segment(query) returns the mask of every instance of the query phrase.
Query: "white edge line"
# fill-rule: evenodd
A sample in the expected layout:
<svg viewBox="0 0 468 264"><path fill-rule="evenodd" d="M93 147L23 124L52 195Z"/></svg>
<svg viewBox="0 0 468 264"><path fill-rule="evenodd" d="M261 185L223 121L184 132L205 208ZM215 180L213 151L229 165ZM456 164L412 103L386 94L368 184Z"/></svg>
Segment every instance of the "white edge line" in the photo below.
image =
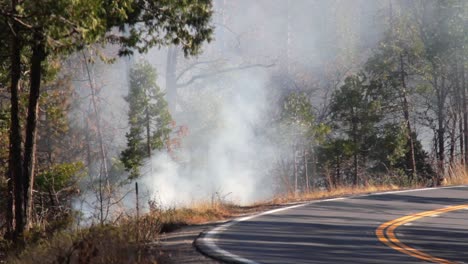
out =
<svg viewBox="0 0 468 264"><path fill-rule="evenodd" d="M305 206L311 204L332 201L349 199L361 197L375 196L380 195L422 191L431 190L443 189L458 188L468 187L468 185L460 185L456 186L450 186L426 188L414 189L410 190L388 191L384 192L374 193L344 197L333 198L329 199L317 200L307 202L291 206L284 207L267 211L257 214L249 216L238 218L231 221L227 223L221 225L205 233L205 236L201 238L202 242L211 250L218 254L234 260L239 263L254 264L260 264L260 263L244 258L232 253L222 249L215 244L216 240L215 236L230 227L240 222L246 221L260 216L267 215L291 209Z"/></svg>

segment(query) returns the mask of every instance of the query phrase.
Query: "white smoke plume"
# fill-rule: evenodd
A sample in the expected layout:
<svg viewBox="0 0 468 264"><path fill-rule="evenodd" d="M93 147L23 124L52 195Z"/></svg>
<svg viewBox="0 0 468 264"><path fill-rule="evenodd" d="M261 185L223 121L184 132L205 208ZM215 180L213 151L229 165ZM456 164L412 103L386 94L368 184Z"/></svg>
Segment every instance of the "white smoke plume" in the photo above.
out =
<svg viewBox="0 0 468 264"><path fill-rule="evenodd" d="M268 169L277 150L266 134L262 130L269 119L267 110L266 89L266 76L264 70L253 70L234 74L235 78L223 92L202 98L204 104L194 109L195 113L190 113L193 119L188 122L189 133L182 141L181 149L176 153L176 161L164 152L160 152L147 162L143 171L148 172L141 180L144 184L161 203L167 205L179 205L213 198L227 200L243 204L266 198L271 194L272 186L272 178L268 176Z"/></svg>

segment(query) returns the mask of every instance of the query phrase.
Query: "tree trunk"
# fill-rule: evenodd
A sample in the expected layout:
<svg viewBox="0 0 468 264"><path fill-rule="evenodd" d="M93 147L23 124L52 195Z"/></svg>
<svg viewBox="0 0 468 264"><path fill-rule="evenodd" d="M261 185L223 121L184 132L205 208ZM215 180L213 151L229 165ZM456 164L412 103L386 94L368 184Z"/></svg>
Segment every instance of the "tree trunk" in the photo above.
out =
<svg viewBox="0 0 468 264"><path fill-rule="evenodd" d="M467 100L466 91L465 74L464 59L461 65L461 83L462 95L463 115L463 128L464 134L463 132L464 146L464 159L465 169L467 169L468 163L468 111Z"/></svg>
<svg viewBox="0 0 468 264"><path fill-rule="evenodd" d="M178 46L172 46L168 48L166 67L166 93L168 104L169 110L172 115L175 115L176 108L177 102L177 81L176 76L177 64Z"/></svg>
<svg viewBox="0 0 468 264"><path fill-rule="evenodd" d="M455 154L456 136L456 130L457 126L458 118L456 113L453 113L452 126L450 129L450 140L449 159L449 166L453 168L455 160Z"/></svg>
<svg viewBox="0 0 468 264"><path fill-rule="evenodd" d="M102 174L104 174L104 178L106 185L108 193L106 194L110 195L110 188L107 159L107 154L102 134L102 130L100 116L100 112L98 108L97 96L96 89L95 80L92 75L85 52L82 53L84 60L85 68L91 92L91 101L94 115L96 120L96 124L98 135L99 146L101 162L101 167L99 175L99 194L100 212L100 224L103 225L105 220L107 216L104 216L104 204L103 179ZM107 212L110 204L110 197L108 197L107 202Z"/></svg>
<svg viewBox="0 0 468 264"><path fill-rule="evenodd" d="M287 0L286 3L286 43L285 54L286 56L285 61L286 67L285 67L287 75L288 77L292 72L291 58L292 34L292 27L291 22L292 18L291 5L291 0Z"/></svg>
<svg viewBox="0 0 468 264"><path fill-rule="evenodd" d="M311 164L311 175L309 176L312 180L312 182L315 176L316 178L317 172L316 159L317 159L315 151L312 149L310 156ZM312 183L312 188L314 188L314 183Z"/></svg>
<svg viewBox="0 0 468 264"><path fill-rule="evenodd" d="M353 164L354 170L353 181L353 185L357 187L358 181L358 152L359 152L357 128L358 124L357 123L357 119L355 111L353 106L352 113L352 129L353 141L355 149L353 155Z"/></svg>
<svg viewBox="0 0 468 264"><path fill-rule="evenodd" d="M444 122L445 120L444 109L445 95L444 97L445 90L444 92L445 87L444 86L445 82L443 78L439 88L437 82L437 76L434 80L435 82L435 86L438 96L437 116L438 122L438 127L437 131L438 135L438 160L439 178L443 176L445 172L444 168L445 152L445 140L444 142L445 132Z"/></svg>
<svg viewBox="0 0 468 264"><path fill-rule="evenodd" d="M295 181L294 188L294 194L295 196L298 192L298 168L297 163L298 165L297 156L297 151L295 146L294 151L294 177Z"/></svg>
<svg viewBox="0 0 468 264"><path fill-rule="evenodd" d="M338 184L340 184L341 167L341 160L339 154L336 157L336 174L333 182L334 184L334 188L336 188Z"/></svg>
<svg viewBox="0 0 468 264"><path fill-rule="evenodd" d="M93 171L91 165L93 161L92 160L91 141L90 130L89 123L90 123L89 119L89 115L83 113L83 119L86 126L85 127L85 138L87 163L88 175L89 176L93 175Z"/></svg>
<svg viewBox="0 0 468 264"><path fill-rule="evenodd" d="M11 23L13 31L11 35L11 51L10 58L11 62L10 83L10 90L11 96L10 100L11 106L10 116L11 115L9 156L9 180L13 183L10 190L14 193L14 203L8 204L14 208L9 208L9 210L14 211L14 218L9 225L14 226L14 231L13 238L17 241L22 237L25 225L24 220L24 215L23 188L24 186L22 174L22 162L21 147L22 139L19 115L19 83L21 75L21 60L20 58L21 46L18 34L18 24L12 19ZM17 0L12 0L12 12L16 13Z"/></svg>
<svg viewBox="0 0 468 264"><path fill-rule="evenodd" d="M306 188L306 192L309 193L310 191L309 181L308 168L307 152L304 148L303 152L304 164L305 174Z"/></svg>
<svg viewBox="0 0 468 264"><path fill-rule="evenodd" d="M42 68L41 64L45 58L45 52L42 38L40 33L34 33L34 39L35 43L32 52L30 74L30 85L27 120L26 127L26 136L24 148L23 176L24 180L24 208L26 217L25 222L26 227L30 227L30 217L32 209L34 173L36 142L36 136L37 118L40 92Z"/></svg>
<svg viewBox="0 0 468 264"><path fill-rule="evenodd" d="M410 120L409 113L409 104L407 98L407 89L405 77L405 72L403 59L403 55L400 53L400 73L402 89L403 89L401 94L403 101L403 114L407 132L407 145L409 150L409 154L407 157L407 165L411 170L409 181L414 180L416 177L417 171L415 158L414 147L413 133Z"/></svg>
<svg viewBox="0 0 468 264"><path fill-rule="evenodd" d="M456 105L455 114L457 118L457 122L454 126L454 130L456 130L458 125L458 136L459 134L458 140L459 151L460 157L459 161L462 166L464 163L464 152L463 119L463 111L464 113L463 106L463 88L461 84L461 76L462 72L460 70L459 55L457 55L455 59L455 63L454 67L455 69L455 89L453 97L454 104Z"/></svg>
<svg viewBox="0 0 468 264"><path fill-rule="evenodd" d="M355 152L354 157L354 172L353 185L356 186L358 185L358 156Z"/></svg>
<svg viewBox="0 0 468 264"><path fill-rule="evenodd" d="M12 237L14 230L14 188L13 179L11 178L11 174L8 170L7 175L7 202L6 207L7 205L6 212L6 230L5 239L9 239L8 240L12 239Z"/></svg>
<svg viewBox="0 0 468 264"><path fill-rule="evenodd" d="M459 145L461 158L460 159L460 164L465 164L464 159L465 152L464 151L464 138L463 133L464 135L463 124L464 122L462 114L464 112L461 112L460 115L461 115L459 119L458 126L459 124Z"/></svg>
<svg viewBox="0 0 468 264"><path fill-rule="evenodd" d="M151 157L151 125L148 106L147 107L145 110L146 118L146 130L147 148L147 154L150 159Z"/></svg>

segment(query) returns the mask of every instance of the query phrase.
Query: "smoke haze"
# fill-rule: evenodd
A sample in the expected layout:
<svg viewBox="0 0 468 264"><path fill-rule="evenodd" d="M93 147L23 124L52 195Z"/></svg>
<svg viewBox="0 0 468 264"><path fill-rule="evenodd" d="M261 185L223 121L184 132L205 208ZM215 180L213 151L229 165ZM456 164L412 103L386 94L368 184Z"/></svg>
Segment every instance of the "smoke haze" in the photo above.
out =
<svg viewBox="0 0 468 264"><path fill-rule="evenodd" d="M278 117L278 110L283 96L292 91L303 91L314 95L312 100L319 119L323 100L343 78L361 63L363 56L378 40L383 22L378 19L379 10L384 2L371 0L351 1L278 1L234 1L216 0L213 23L216 28L213 42L205 46L204 51L199 57L186 59L178 52L176 69L177 83L176 102L168 102L173 106L171 113L177 125L176 130L182 126L188 128L188 133L180 137L181 143L174 153L158 152L142 168L143 176L138 181L151 196L165 206L178 206L202 200L220 199L244 204L272 197L278 190L277 186L279 181L275 166L282 159L292 157L291 142L298 139L294 131L285 131L274 124ZM106 100L101 102L103 123L113 125L113 133L106 133L109 156L118 155L125 146L126 124L124 120L128 107L122 97L128 93L128 67L144 59L155 66L159 75L158 84L168 95L168 82L167 62L168 48L151 50L147 55L135 55L131 60L121 59L114 65L101 67L102 96Z"/></svg>
<svg viewBox="0 0 468 264"><path fill-rule="evenodd" d="M177 163L165 152L157 154L147 163L145 171L152 171L147 167L152 167L153 173L147 174L141 179L162 204L189 203L202 199L209 200L214 194L216 199L222 198L241 203L245 203L266 198L271 193L272 181L267 172L269 165L277 149L273 142L261 131L261 127L265 127L268 118L266 96L265 74L263 70L255 70L233 74L233 79L222 92L203 99L204 103L191 111L191 120L184 123L190 129L188 135L184 138L180 149L176 155ZM216 88L206 88L212 90Z"/></svg>

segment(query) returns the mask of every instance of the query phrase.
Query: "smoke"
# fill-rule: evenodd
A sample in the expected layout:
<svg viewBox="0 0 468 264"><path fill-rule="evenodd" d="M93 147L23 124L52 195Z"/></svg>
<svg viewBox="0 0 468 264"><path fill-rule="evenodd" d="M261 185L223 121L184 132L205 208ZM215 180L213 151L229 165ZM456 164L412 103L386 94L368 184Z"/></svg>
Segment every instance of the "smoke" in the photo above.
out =
<svg viewBox="0 0 468 264"><path fill-rule="evenodd" d="M190 68L182 78L182 82L201 74L205 76L190 86L178 90L178 106L172 114L177 124L187 126L189 130L188 135L182 138L182 144L175 154L158 153L146 163L142 180L150 193L164 205L177 205L215 198L244 204L272 197L277 190L278 178L275 166L282 157L287 157L290 161L294 151L290 146L299 140L295 128L291 127L278 128L274 122L280 108L279 97L288 92L302 90L318 90L313 101L320 105L327 84L319 83L323 79L335 83L329 76L344 76L343 69L347 70L356 65L355 56L363 50L362 43L374 43L378 38L374 17L378 14L378 1L361 1L357 4L346 1L221 1L215 1L215 15L213 20L216 26L214 42L205 46L204 54L194 59L178 58L179 72L198 62L205 62L196 67ZM165 52L154 51L146 58L153 62L158 70L166 75L164 64L154 63L165 61ZM242 69L220 74L211 74L223 69L231 69L237 67ZM210 61L223 61L220 63L204 63ZM261 67L272 63L275 67ZM259 67L247 68L258 63Z"/></svg>
<svg viewBox="0 0 468 264"><path fill-rule="evenodd" d="M216 27L213 43L205 46L203 54L196 58L188 59L178 56L176 74L181 74L178 82L185 83L195 76L206 76L185 87L179 87L177 91L177 105L171 114L177 125L172 137L180 139L180 145L171 152L163 151L154 153L141 170L143 174L138 181L143 191L164 206L178 206L200 201L219 199L244 204L271 197L277 191L278 177L275 167L279 159L293 156L292 143L298 140L293 127L277 129L274 122L280 108L279 97L292 91L305 91L312 96L311 100L316 108L323 107L324 99L353 68L358 68L357 58L363 59L363 55L379 38L382 28L379 10L386 1L363 0L355 2L345 0L297 1L270 0L258 1L243 0L235 1L215 0L215 13L213 22ZM105 125L104 137L108 158L118 159L119 152L125 148L126 116L128 107L123 99L128 91L128 68L132 61L147 60L155 67L159 75L158 82L162 89L167 89L165 81L167 54L165 49L152 49L148 54L135 56L131 61L119 59L115 65L104 64L95 66L101 77L97 82L101 89L101 124ZM82 195L92 204L94 190L89 190ZM189 130L183 135L176 134L181 125ZM101 166L99 159L95 159L95 175ZM89 101L83 100L82 108L89 109ZM89 98L89 92L83 92L82 98Z"/></svg>
<svg viewBox="0 0 468 264"><path fill-rule="evenodd" d="M211 96L203 96L197 99L204 102L201 104L195 99L193 110L190 114L191 120L184 124L190 129L188 135L182 139L182 144L172 158L167 152L160 152L146 162L144 171L150 171L141 180L156 199L165 205L177 205L195 202L200 200L219 199L243 204L270 197L272 188L272 177L268 177L268 170L277 150L264 128L270 119L268 111L266 82L268 76L264 70L251 70L233 74L229 85L217 93L212 93L217 87L205 87ZM184 120L183 114L180 119Z"/></svg>

